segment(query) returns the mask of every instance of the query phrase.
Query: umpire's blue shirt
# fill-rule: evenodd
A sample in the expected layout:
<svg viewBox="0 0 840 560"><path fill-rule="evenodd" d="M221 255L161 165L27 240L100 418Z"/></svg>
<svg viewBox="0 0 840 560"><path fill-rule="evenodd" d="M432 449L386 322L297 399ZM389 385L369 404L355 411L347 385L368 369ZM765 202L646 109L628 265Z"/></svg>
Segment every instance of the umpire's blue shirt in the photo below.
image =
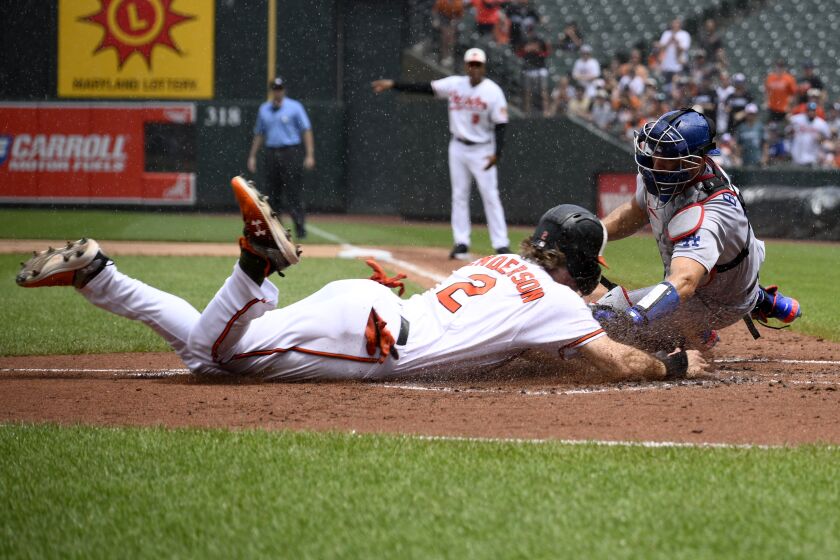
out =
<svg viewBox="0 0 840 560"><path fill-rule="evenodd" d="M265 139L265 145L270 148L274 148L299 145L301 141L302 132L310 129L311 125L305 110L300 102L285 97L279 109L273 106L271 101L265 102L260 106L254 131L254 135L263 135Z"/></svg>

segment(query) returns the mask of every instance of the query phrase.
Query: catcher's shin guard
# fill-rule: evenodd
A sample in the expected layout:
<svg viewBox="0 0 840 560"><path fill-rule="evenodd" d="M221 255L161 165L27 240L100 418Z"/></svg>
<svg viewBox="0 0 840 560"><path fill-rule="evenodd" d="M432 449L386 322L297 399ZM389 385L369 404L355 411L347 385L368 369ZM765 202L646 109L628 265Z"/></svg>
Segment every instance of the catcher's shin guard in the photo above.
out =
<svg viewBox="0 0 840 560"><path fill-rule="evenodd" d="M755 306L751 314L754 319L762 323L767 323L769 319L776 319L786 324L791 323L801 316L801 310L799 302L796 299L782 295L778 290L778 286L772 285L765 288L759 285L759 297Z"/></svg>

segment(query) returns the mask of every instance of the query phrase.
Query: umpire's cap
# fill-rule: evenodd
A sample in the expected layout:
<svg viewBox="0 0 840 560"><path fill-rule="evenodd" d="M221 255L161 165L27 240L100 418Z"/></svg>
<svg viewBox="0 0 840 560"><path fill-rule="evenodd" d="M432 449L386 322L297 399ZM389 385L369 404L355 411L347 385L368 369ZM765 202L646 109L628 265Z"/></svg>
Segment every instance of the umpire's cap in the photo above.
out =
<svg viewBox="0 0 840 560"><path fill-rule="evenodd" d="M285 88L285 83L282 77L278 76L277 77L273 79L270 83L270 87L272 90L283 89Z"/></svg>
<svg viewBox="0 0 840 560"><path fill-rule="evenodd" d="M541 217L531 240L532 247L544 250L558 250L566 256L567 269L575 280L581 293L587 295L595 289L601 277L600 264L606 265L602 253L607 241L607 232L603 224L593 213L579 206L564 203L549 210Z"/></svg>

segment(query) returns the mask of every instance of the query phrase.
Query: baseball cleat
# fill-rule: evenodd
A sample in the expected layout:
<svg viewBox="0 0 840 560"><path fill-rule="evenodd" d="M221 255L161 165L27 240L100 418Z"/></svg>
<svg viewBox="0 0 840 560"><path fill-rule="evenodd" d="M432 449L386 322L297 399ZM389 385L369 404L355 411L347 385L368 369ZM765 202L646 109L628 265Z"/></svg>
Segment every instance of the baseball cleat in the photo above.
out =
<svg viewBox="0 0 840 560"><path fill-rule="evenodd" d="M799 303L796 299L782 295L778 290L778 286L772 285L765 288L759 285L759 297L755 307L752 313L752 317L759 322L766 323L770 319L776 319L786 324L791 323L801 316L801 308Z"/></svg>
<svg viewBox="0 0 840 560"><path fill-rule="evenodd" d="M282 224L277 215L269 205L267 197L259 192L252 183L239 176L232 178L231 184L242 214L244 224L243 237L240 241L240 247L266 260L273 270L280 271L299 262L301 252L300 247L291 242L291 234Z"/></svg>
<svg viewBox="0 0 840 560"><path fill-rule="evenodd" d="M461 260L463 261L472 260L472 256L470 255L468 246L464 244L456 244L453 248L449 255L449 258L455 260Z"/></svg>
<svg viewBox="0 0 840 560"><path fill-rule="evenodd" d="M33 252L33 256L25 263L21 263L22 267L16 278L16 282L19 286L28 288L56 286L73 286L77 288L82 288L94 278L108 263L113 262L101 252L99 244L95 240L83 238L74 242L68 242L64 248L59 249L49 248L45 251L40 252Z"/></svg>

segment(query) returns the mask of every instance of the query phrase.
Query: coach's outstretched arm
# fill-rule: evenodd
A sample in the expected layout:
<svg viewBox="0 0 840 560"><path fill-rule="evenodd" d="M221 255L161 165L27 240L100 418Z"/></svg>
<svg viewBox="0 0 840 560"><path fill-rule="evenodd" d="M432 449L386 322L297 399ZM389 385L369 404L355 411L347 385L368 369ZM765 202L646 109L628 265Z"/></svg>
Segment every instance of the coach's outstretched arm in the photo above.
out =
<svg viewBox="0 0 840 560"><path fill-rule="evenodd" d="M417 93L423 93L433 95L434 93L431 82L396 82L391 79L381 79L371 82L372 89L376 94L392 89L397 91L401 91Z"/></svg>
<svg viewBox="0 0 840 560"><path fill-rule="evenodd" d="M580 351L583 357L591 364L600 370L612 374L616 380L663 379L680 379L690 375L697 375L707 371L708 364L697 350L681 351L671 355L663 361L632 347L617 342L606 336L602 336L580 347Z"/></svg>

